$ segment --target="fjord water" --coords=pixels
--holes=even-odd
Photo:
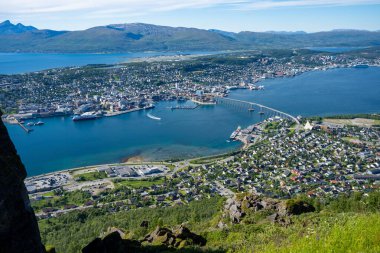
[[[368,68],[351,68],[333,69],[326,71],[319,71],[307,72],[293,78],[283,78],[266,80],[260,83],[265,86],[265,91],[258,93],[252,93],[241,90],[232,93],[229,97],[249,101],[255,102],[275,108],[293,115],[312,116],[317,115],[321,116],[343,114],[368,113],[380,113],[380,67],[370,67]]]
[[[70,117],[64,117],[44,119],[45,125],[38,127],[30,134],[26,134],[19,126],[7,125],[11,136],[30,176],[63,169],[96,164],[119,162],[124,158],[134,156],[141,156],[148,160],[156,160],[202,156],[221,153],[237,149],[241,144],[237,142],[226,142],[233,130],[239,125],[245,126],[262,120],[256,111],[251,113],[245,110],[222,105],[198,107],[194,110],[171,110],[166,108],[177,102],[160,102],[150,113],[161,118],[161,121],[151,119],[146,116],[147,111],[141,111],[108,118],[104,118],[93,121],[73,122]],[[260,83],[265,86],[265,90],[261,91],[237,90],[230,93],[231,98],[257,102],[283,111],[295,115],[326,115],[356,113],[371,113],[380,112],[380,68],[371,67],[364,69],[348,68],[309,72],[293,78],[285,78],[266,80]]]
[[[146,52],[138,53],[92,54],[79,53],[77,54],[58,54],[50,53],[52,54],[42,53],[0,53],[0,74],[17,74],[55,68],[75,66],[84,66],[90,64],[114,64],[127,62],[134,58],[177,55],[180,54],[192,55],[197,54],[214,54],[219,52],[202,52],[193,51],[191,52]]]

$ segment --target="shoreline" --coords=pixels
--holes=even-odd
[[[118,166],[127,165],[125,166],[132,165],[143,165],[148,164],[146,165],[163,164],[171,164],[163,161],[150,162],[148,161],[139,162],[135,161],[129,161],[131,162],[126,161],[126,162],[113,163],[109,163],[92,165],[85,166],[72,168],[68,169],[53,171],[54,172],[49,172],[37,175],[29,176],[26,177],[25,180],[32,180],[61,173],[70,173],[78,171],[96,169],[100,167],[111,166]]]
[[[109,163],[91,165],[72,168],[54,171],[26,177],[25,180],[31,180],[60,173],[70,173],[83,170],[94,169],[101,167],[110,166],[133,165],[142,165],[165,164],[169,164],[178,163],[195,160],[208,158],[209,159],[226,155],[236,152],[239,152],[247,149],[255,143],[245,143],[237,138],[236,142],[237,140],[241,144],[238,148],[231,151],[221,153],[212,155],[201,156],[197,156],[190,158],[185,158],[173,161],[174,162],[169,162],[166,160],[154,161],[150,161],[146,160],[143,156],[139,155],[135,155],[128,157],[122,158],[121,162]],[[329,119],[336,119],[342,115],[335,115],[337,118],[326,118]],[[259,125],[263,122],[258,122],[253,125]],[[363,113],[366,114],[368,113]],[[324,118],[326,117],[321,117]]]
[[[40,174],[29,177],[28,178],[39,176],[48,175],[54,173],[73,171],[87,168],[109,165],[107,164],[98,164],[94,165],[91,165],[85,166],[66,169]],[[336,67],[324,69],[313,69],[297,74],[301,75],[305,73],[317,71],[326,71],[330,70],[346,68],[347,69],[354,68],[354,66],[347,66],[343,67]],[[145,110],[145,108],[140,108],[137,110],[124,111],[115,115],[105,116],[106,117],[116,116],[127,113],[141,110]],[[246,145],[242,145],[245,143],[240,143],[243,144],[238,147],[240,148],[236,148],[235,151],[244,149]],[[110,164],[123,164],[128,163],[128,161],[124,162],[123,160],[122,162],[118,162],[112,163]],[[273,79],[280,78],[280,77],[273,77],[275,78],[270,78],[259,80],[260,83],[260,81],[264,81],[268,79]],[[380,66],[376,65],[368,65],[371,67],[380,67]],[[145,161],[143,160],[140,162],[145,163],[150,163],[152,162]],[[291,78],[296,76],[283,76],[285,77],[281,77],[282,78],[291,77]],[[196,159],[202,157],[194,157],[190,159]],[[181,161],[186,160],[188,159],[181,159]],[[165,162],[163,161],[155,161],[158,162]]]
[[[266,78],[257,79],[255,83],[259,83],[266,80],[276,79],[283,78],[293,78],[300,75],[311,72],[318,71],[325,71],[337,69],[347,69],[356,68],[356,65],[350,65],[346,66],[341,66],[323,67],[318,67],[311,69],[306,70],[292,75],[277,76]],[[99,118],[106,117],[111,117],[120,115],[137,111],[149,109],[154,108],[154,105],[152,105],[142,108],[136,108],[125,111],[113,112],[112,113],[108,112]],[[72,112],[71,114],[55,115],[43,116],[27,118],[19,118],[22,120],[26,120],[42,118],[50,118],[66,116],[70,116],[74,115]],[[18,124],[16,123],[12,123],[14,114],[7,114],[5,112],[1,119],[4,123],[11,124]],[[216,103],[208,102],[202,102],[194,100],[191,98],[187,98],[187,100],[191,101],[195,104],[209,106],[207,105],[216,105]],[[380,68],[380,65],[372,64],[365,64],[369,67],[375,67]],[[239,89],[248,89],[248,87],[242,87]],[[166,100],[160,100],[156,102],[162,102]],[[11,119],[7,119],[8,116]],[[228,98],[228,93],[227,96]]]

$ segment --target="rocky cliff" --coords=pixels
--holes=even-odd
[[[26,176],[26,171],[2,121],[0,119],[0,253],[36,253],[45,252],[42,244],[36,219],[30,204],[26,188],[24,184],[24,180]]]

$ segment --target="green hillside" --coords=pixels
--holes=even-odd
[[[335,30],[326,32],[310,33],[287,33],[265,32],[241,32],[237,33],[214,30],[208,30],[192,28],[160,26],[155,25],[138,23],[101,26],[79,31],[64,31],[42,30],[20,24],[14,25],[8,21],[0,23],[0,52],[29,52],[94,53],[125,52],[158,51],[209,51],[277,48],[330,47],[364,47],[380,45],[380,32],[376,32],[353,30]]]
[[[380,252],[380,192],[374,192],[369,194],[356,193],[350,196],[341,196],[335,199],[308,199],[301,196],[290,200],[272,200],[287,208],[288,212],[284,219],[275,221],[270,219],[275,211],[263,209],[259,211],[246,210],[246,215],[237,223],[233,223],[225,215],[224,207],[226,200],[218,197],[192,202],[188,205],[163,208],[143,208],[134,210],[109,213],[101,209],[66,214],[58,218],[52,218],[40,221],[40,227],[43,240],[46,245],[55,245],[57,252],[77,252],[91,241],[109,228],[114,226],[126,232],[126,238],[133,239],[140,239],[158,226],[171,228],[183,223],[194,232],[204,237],[207,241],[206,246],[187,246],[177,251],[182,252]],[[296,210],[300,207],[300,203],[314,207],[316,211],[298,214]],[[176,248],[161,247],[157,248],[147,247],[147,252],[167,252],[176,251]],[[141,221],[149,221],[148,227],[140,227]],[[246,194],[241,194],[237,198],[245,199]]]

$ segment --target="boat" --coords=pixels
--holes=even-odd
[[[250,112],[256,110],[254,108],[250,108],[248,109]]]
[[[72,120],[75,121],[92,120],[98,118],[98,116],[92,112],[87,112],[89,113],[84,113],[80,115],[77,115],[73,116]]]
[[[251,84],[249,86],[250,91],[251,90],[263,90],[264,88],[264,86],[262,85],[259,86]]]
[[[44,124],[44,122],[40,121],[38,121],[38,122],[34,124],[37,126],[45,125]]]
[[[36,124],[33,122],[29,122],[25,125],[30,126],[34,126]]]
[[[161,120],[161,118],[151,115],[153,114],[148,113],[147,116],[148,117],[155,120]]]
[[[239,125],[238,128],[231,134],[230,139],[235,139],[240,132],[241,131],[241,127]]]

